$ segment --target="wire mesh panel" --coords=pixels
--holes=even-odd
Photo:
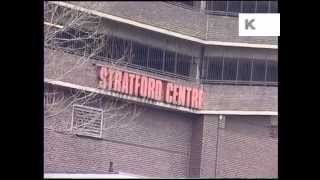
[[[95,137],[99,137],[99,139],[102,135],[103,112],[102,109],[99,109],[81,105],[73,105],[72,122],[72,130],[77,134],[82,135]]]

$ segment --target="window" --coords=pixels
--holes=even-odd
[[[222,57],[211,57],[206,60],[208,60],[207,64],[208,62],[208,67],[207,78],[210,80],[221,80],[222,78],[222,68],[223,62]]]
[[[270,82],[277,82],[278,80],[278,73],[277,62],[273,61],[268,61],[267,64],[267,81]]]
[[[83,135],[88,136],[101,138],[102,134],[103,113],[102,109],[99,109],[81,105],[73,105],[72,121],[71,126],[72,124],[71,130],[72,128],[72,131],[79,135]]]
[[[253,68],[252,81],[265,81],[266,64],[266,62],[261,60],[257,60],[253,61]]]
[[[163,55],[163,50],[162,50],[158,48],[149,48],[149,67],[154,69],[161,70],[162,70],[163,58],[164,58]]]
[[[191,63],[192,59],[192,57],[187,55],[178,54],[177,57],[176,73],[181,75],[188,76],[189,76]]]
[[[123,57],[124,55],[124,40],[116,37],[112,37],[112,53],[111,58],[117,60]]]
[[[238,73],[237,77],[238,79],[236,80],[241,81],[250,81],[251,75],[251,66],[252,64],[250,59],[244,59],[242,58],[238,60]]]
[[[241,1],[228,1],[228,12],[234,12],[239,13],[241,9]]]
[[[188,8],[192,8],[194,6],[194,2],[192,1],[165,1],[168,3],[184,7]]]
[[[222,11],[226,12],[227,10],[227,1],[206,1],[206,9],[214,11]]]
[[[224,63],[223,76],[223,80],[236,80],[237,66],[237,59],[235,58],[224,58]]]
[[[242,13],[255,13],[256,5],[256,1],[243,1],[242,4]]]
[[[277,1],[270,1],[270,13],[278,13],[278,7],[277,9],[278,5]]]
[[[175,52],[169,51],[165,51],[165,58],[164,71],[174,73],[175,69]]]
[[[193,6],[194,2],[192,1],[175,1],[177,2],[185,5],[192,6]]]
[[[132,42],[132,63],[138,65],[142,66],[147,67],[147,59],[148,51],[148,47],[136,42]]]
[[[268,13],[269,5],[269,1],[257,1],[257,8],[256,12],[259,13]]]

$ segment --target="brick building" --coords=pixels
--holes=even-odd
[[[156,2],[45,2],[45,10],[54,9],[57,14],[65,12],[64,9],[80,12],[99,19],[99,27],[96,31],[92,25],[73,24],[62,19],[54,23],[45,15],[44,30],[49,32],[48,28],[53,28],[52,38],[44,45],[45,108],[48,112],[44,119],[44,173],[50,173],[108,174],[109,162],[112,161],[114,170],[146,177],[164,177],[175,178],[198,177],[210,177],[273,178],[278,176],[278,145],[277,128],[278,120],[277,37],[238,37],[238,12],[250,13],[254,12],[273,13],[277,12],[277,1],[190,1],[170,2],[158,1]],[[101,47],[99,52],[91,56],[92,48],[97,41]],[[90,97],[90,93],[96,94],[88,101],[82,102],[82,95]],[[57,103],[60,109],[49,113]],[[125,76],[130,75],[136,80],[125,80]],[[94,40],[87,32],[92,32],[98,40]],[[108,77],[104,88],[102,79]],[[75,101],[67,100],[78,97]],[[81,59],[89,59],[82,63]],[[77,63],[82,65],[74,68]]]

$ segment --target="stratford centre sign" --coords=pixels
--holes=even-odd
[[[201,109],[203,104],[203,90],[198,87],[187,86],[164,80],[157,79],[155,78],[124,71],[116,69],[103,65],[97,65],[97,69],[98,77],[99,88],[109,91],[112,91],[132,96],[139,97],[162,102],[194,109]]]

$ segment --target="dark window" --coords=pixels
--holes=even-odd
[[[224,62],[223,75],[223,80],[236,80],[237,66],[237,59],[235,58],[224,58]]]
[[[256,13],[268,13],[269,3],[269,1],[257,1],[257,9]]]
[[[206,8],[207,10],[218,11],[225,11],[223,12],[227,11],[227,1],[206,1]]]
[[[267,81],[270,82],[277,82],[278,80],[278,73],[277,62],[272,61],[268,61],[267,64]]]
[[[242,4],[242,12],[245,13],[255,13],[256,1],[243,1]]]
[[[241,1],[228,1],[228,12],[234,12],[239,13],[241,8]]]
[[[193,1],[175,1],[177,2],[185,5],[192,6],[193,6]]]
[[[124,54],[124,40],[116,37],[111,38],[113,39],[112,44],[112,55],[111,57],[116,60],[121,59],[119,58],[123,58]]]
[[[266,62],[261,60],[254,60],[253,63],[253,72],[252,81],[264,81],[265,79]]]
[[[270,13],[278,13],[278,2],[276,1],[270,1]]]
[[[238,73],[237,77],[238,79],[236,80],[241,81],[250,81],[251,75],[251,65],[252,67],[251,60],[249,59],[239,59],[238,62]]]
[[[210,80],[221,80],[222,78],[222,63],[223,65],[222,57],[212,57],[208,58],[208,74],[207,78]]]
[[[171,51],[165,51],[165,58],[164,71],[174,73],[175,67],[175,53]]]
[[[163,56],[163,50],[162,50],[158,48],[149,48],[149,67],[152,68],[160,70],[162,70]]]
[[[191,63],[192,59],[192,57],[187,55],[178,54],[177,57],[177,62],[176,73],[182,75],[189,76]]]
[[[99,58],[103,58],[108,57],[108,53],[106,52],[109,52],[106,48],[110,46],[106,46],[107,42],[106,40],[106,36],[102,35],[103,34],[99,34],[95,37],[94,42],[93,48],[91,52],[94,57]]]
[[[138,65],[147,67],[147,56],[148,47],[139,43],[135,42],[133,42],[132,45],[132,63]]]

